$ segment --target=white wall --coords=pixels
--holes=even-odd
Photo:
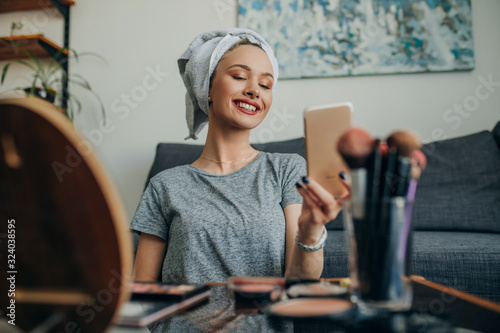
[[[236,0],[133,1],[129,0],[76,0],[77,4],[71,9],[71,47],[79,52],[88,51],[97,52],[108,60],[107,66],[92,58],[86,58],[71,66],[71,72],[84,74],[101,96],[108,110],[109,127],[102,127],[97,106],[89,95],[74,88],[87,107],[76,120],[76,126],[87,135],[117,186],[131,218],[141,195],[148,170],[154,157],[155,147],[158,142],[182,142],[187,133],[184,117],[184,88],[175,62],[198,32],[236,26]],[[302,111],[306,106],[348,100],[352,101],[355,107],[354,123],[369,130],[373,135],[384,136],[393,129],[408,128],[415,130],[424,141],[453,137],[484,130],[490,130],[500,117],[500,0],[472,0],[475,44],[476,69],[468,72],[351,77],[280,81],[268,119],[252,135],[253,141],[281,140],[303,136]],[[24,33],[41,32],[54,41],[62,41],[62,19],[51,11],[31,11],[0,15],[0,35],[9,35],[11,21],[23,19],[27,22]],[[456,105],[473,101],[482,78],[488,80],[489,76],[495,83],[490,92],[483,88],[478,91],[489,96],[483,98],[474,112],[459,114],[449,110]],[[1,91],[25,84],[18,76],[24,72],[17,66],[9,75]],[[278,117],[276,124],[284,125],[272,131],[268,121],[273,117]],[[159,71],[161,75],[156,80],[151,76],[150,71]],[[205,134],[204,130],[198,143],[203,143]]]

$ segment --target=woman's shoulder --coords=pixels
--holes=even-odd
[[[166,182],[176,181],[179,180],[184,179],[189,176],[189,171],[191,167],[190,165],[182,165],[166,169],[158,173],[150,179],[151,184],[162,184]]]
[[[264,159],[268,165],[272,165],[274,169],[278,172],[283,172],[288,173],[293,171],[291,170],[298,170],[301,172],[305,172],[306,166],[306,162],[304,158],[300,155],[296,153],[272,153],[264,152]]]
[[[264,155],[267,160],[278,163],[286,163],[286,164],[290,163],[294,163],[301,164],[305,163],[305,159],[300,155],[296,153],[275,153],[263,152]]]

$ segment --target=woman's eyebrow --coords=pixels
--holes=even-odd
[[[242,64],[234,64],[225,69],[228,70],[234,67],[239,67],[245,70],[250,72],[252,71],[250,67],[246,65]],[[274,79],[274,77],[271,73],[267,72],[262,73],[262,76],[268,76]]]

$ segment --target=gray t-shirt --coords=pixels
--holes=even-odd
[[[280,276],[284,274],[285,254],[285,219],[283,209],[287,205],[302,202],[302,198],[295,188],[295,184],[306,174],[306,163],[300,155],[261,152],[251,163],[233,173],[225,175],[215,175],[189,165],[185,165],[165,170],[152,178],[138,207],[131,225],[132,230],[159,236],[167,242],[167,252],[163,262],[162,277],[163,282],[180,283],[198,283],[224,281],[231,276]]]

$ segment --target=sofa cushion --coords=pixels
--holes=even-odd
[[[305,158],[305,145],[304,138],[297,138],[283,141],[269,142],[270,143],[252,144],[255,149],[262,151],[273,153],[277,152],[282,153],[296,153]]]
[[[450,230],[500,232],[500,152],[491,132],[485,131],[477,133],[424,145],[423,150],[427,157],[428,164],[419,181],[417,191],[413,213],[413,224],[419,230]]]
[[[343,230],[329,230],[327,240],[324,249],[324,266],[323,271],[321,277],[326,278],[340,278],[349,276],[347,253],[347,247],[345,239],[345,235]]]
[[[146,181],[146,186],[148,185],[151,178],[162,171],[179,165],[190,164],[196,160],[201,154],[203,149],[203,145],[186,144],[168,143],[159,143],[156,148],[156,155]]]
[[[422,276],[431,281],[479,296],[493,301],[500,302],[500,244],[500,234],[489,233],[439,231],[415,231],[413,235],[412,274]],[[328,234],[327,242],[324,249],[324,266],[322,278],[345,277],[349,276],[345,237],[343,231],[331,230]]]
[[[500,303],[500,234],[490,233],[464,232],[416,231],[413,238],[412,272],[416,275],[420,275],[431,281],[479,296]]]

